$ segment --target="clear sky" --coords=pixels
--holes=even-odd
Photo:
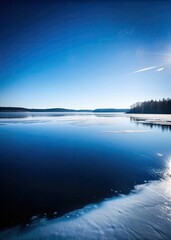
[[[0,0],[0,106],[15,106],[35,108],[61,107],[78,109],[83,108],[89,109],[96,108],[125,108],[138,101],[171,97],[171,1],[146,1],[82,0],[63,1],[47,0],[19,0]]]

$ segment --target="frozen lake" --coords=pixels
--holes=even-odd
[[[111,113],[107,114],[79,113],[0,113],[0,187],[1,191],[0,204],[1,217],[0,222],[0,239],[113,239],[171,239],[171,215],[171,115],[132,115]]]

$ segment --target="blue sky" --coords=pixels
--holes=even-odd
[[[78,1],[61,1],[50,0],[37,1],[1,0],[0,5],[0,99],[0,106],[17,106],[35,108],[61,107],[70,108],[93,108],[104,107],[125,108],[138,101],[166,98],[171,96],[171,3],[167,1]]]

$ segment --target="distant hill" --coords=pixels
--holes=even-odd
[[[0,112],[69,112],[88,111],[92,112],[92,110],[76,110],[72,109],[58,108],[41,109],[31,109],[27,108],[15,107],[0,107]]]
[[[77,110],[73,109],[57,108],[41,109],[33,109],[17,107],[0,107],[0,112],[93,112],[97,113],[108,112],[126,112],[130,110],[128,109],[120,109],[106,108],[102,109],[104,108],[92,110],[83,109]]]
[[[0,107],[0,112],[24,112],[28,111],[28,109],[19,107]]]

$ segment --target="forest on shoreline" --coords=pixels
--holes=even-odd
[[[171,99],[169,98],[166,99],[158,100],[159,101],[153,100],[141,102],[138,102],[132,105],[130,109],[129,113],[133,113],[150,114],[171,114]]]

